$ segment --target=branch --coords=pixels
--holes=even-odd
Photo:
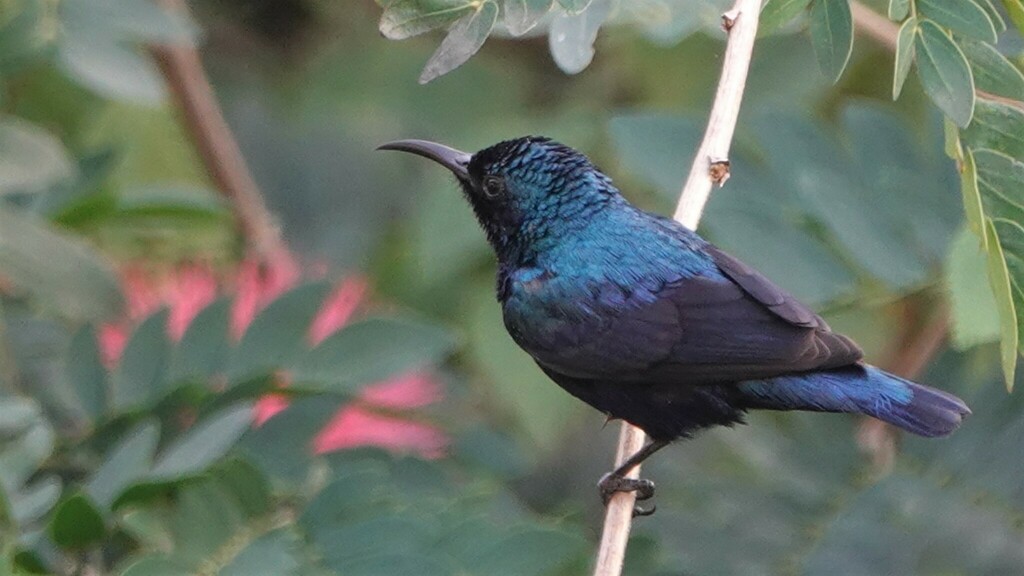
[[[857,0],[851,0],[850,6],[855,26],[858,31],[870,37],[891,51],[895,52],[897,48],[897,41],[899,30],[899,26],[891,21],[886,17],[867,7]]]
[[[732,9],[723,15],[723,27],[729,35],[720,79],[705,135],[697,154],[674,216],[676,220],[691,229],[695,230],[714,183],[722,186],[729,176],[729,150],[737,120],[758,27],[761,0],[736,0]],[[620,492],[612,496],[608,506],[594,576],[619,576],[622,570],[635,502],[635,493]],[[643,431],[623,421],[616,458],[617,467],[643,446],[644,438]],[[629,475],[636,478],[639,474],[639,465]]]
[[[734,7],[723,15],[723,27],[729,34],[722,72],[705,135],[696,155],[674,216],[676,220],[691,229],[696,229],[714,183],[722,186],[729,177],[729,151],[739,112],[756,36],[761,3],[753,0],[736,0]]]
[[[220,193],[228,199],[248,246],[262,262],[266,262],[287,250],[282,238],[279,226],[265,204],[236,141],[225,119],[203,67],[197,47],[189,45],[167,45],[152,47],[153,55],[167,83],[174,101],[180,111],[183,124],[190,136],[207,171]],[[160,0],[165,8],[189,15],[188,8],[184,0]]]
[[[941,306],[927,324],[920,328],[913,337],[906,340],[897,352],[886,364],[886,369],[904,378],[913,379],[918,377],[931,359],[940,351],[948,336],[949,330],[949,311],[945,306]]]

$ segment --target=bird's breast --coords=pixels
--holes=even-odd
[[[610,325],[621,310],[634,304],[638,294],[632,287],[625,287],[603,278],[598,279],[578,269],[562,270],[530,267],[518,269],[509,274],[505,283],[506,289],[502,304],[504,323],[509,333],[518,344],[536,357],[543,351],[560,350],[576,347],[593,340]]]
[[[502,282],[502,309],[504,322],[509,333],[524,348],[528,342],[524,340],[528,335],[538,332],[548,318],[553,296],[549,285],[555,278],[555,274],[549,270],[531,267],[512,270]]]

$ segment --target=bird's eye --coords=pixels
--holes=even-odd
[[[483,181],[483,191],[485,196],[490,199],[493,199],[499,196],[504,190],[504,183],[502,179],[496,176],[486,176]]]

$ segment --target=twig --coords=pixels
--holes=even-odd
[[[757,31],[761,0],[736,0],[734,7],[723,15],[723,28],[728,32],[728,40],[719,84],[704,138],[698,151],[674,216],[677,221],[695,230],[714,183],[723,185],[729,175],[728,153],[738,116]],[[613,495],[608,505],[594,576],[619,576],[622,570],[636,495],[627,491]],[[616,467],[643,446],[644,438],[643,431],[623,421],[616,458]],[[639,475],[639,465],[630,474],[631,478]]]
[[[618,576],[621,572],[625,556],[635,502],[635,494],[631,492],[619,492],[614,495],[608,504],[594,576]],[[641,449],[645,440],[645,433],[640,429],[624,421],[621,426],[618,446],[614,466],[619,467],[627,458]],[[640,466],[636,466],[626,477],[639,478]]]
[[[864,5],[857,0],[852,0],[850,4],[856,30],[870,37],[890,50],[895,52],[897,48],[897,39],[900,27],[887,18]]]
[[[975,90],[977,96],[986,100],[1000,103],[1005,105],[1012,106],[1024,111],[1024,101],[1017,100],[1012,98],[1002,96],[981,90]]]
[[[724,28],[729,34],[722,72],[705,135],[696,155],[674,216],[676,220],[691,229],[695,230],[714,184],[723,185],[729,177],[729,151],[739,112],[756,36],[760,6],[760,2],[753,0],[737,0],[733,8],[722,16]]]
[[[265,204],[217,101],[214,91],[206,75],[197,48],[191,45],[166,45],[153,47],[152,52],[181,114],[184,125],[191,137],[210,176],[218,189],[229,201],[250,250],[265,263],[275,256],[286,251],[279,227]],[[164,7],[188,15],[188,8],[184,0],[160,0]]]
[[[940,351],[947,338],[949,330],[949,312],[945,306],[941,306],[927,323],[916,332],[915,336],[907,340],[897,353],[885,365],[888,370],[902,377],[910,379],[918,377],[931,359]]]

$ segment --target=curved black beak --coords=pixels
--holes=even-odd
[[[447,168],[461,180],[466,182],[469,178],[468,167],[471,155],[438,143],[422,140],[409,139],[390,142],[379,146],[376,150],[397,150],[412,153],[432,160]]]

